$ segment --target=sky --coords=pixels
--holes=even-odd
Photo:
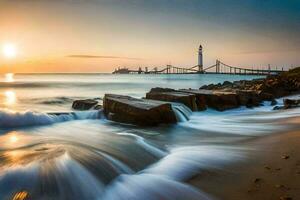
[[[180,67],[189,67],[197,65],[197,49],[201,43],[204,49],[204,66],[211,66],[217,58],[228,64],[243,67],[262,67],[268,64],[279,67],[300,66],[300,0],[159,0],[0,0],[0,47],[8,43],[15,46],[17,53],[14,58],[7,58],[1,51],[0,56],[0,73],[12,72],[17,73],[70,72],[111,72],[115,68],[125,66],[133,68],[142,67],[159,68],[169,64]]]

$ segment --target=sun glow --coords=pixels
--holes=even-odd
[[[4,57],[11,59],[12,58],[16,57],[17,54],[17,50],[15,45],[14,44],[6,43],[8,44],[4,44],[2,48],[2,50]]]
[[[18,137],[15,135],[11,135],[10,138],[10,142],[13,143],[14,143],[18,141]]]

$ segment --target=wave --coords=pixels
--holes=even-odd
[[[82,111],[78,112],[62,113],[43,113],[28,111],[24,112],[2,111],[4,110],[0,111],[0,128],[10,128],[26,126],[42,125],[46,125],[61,122],[69,121],[74,120],[95,119],[97,119],[102,118],[103,114],[102,111]]]
[[[189,120],[191,115],[192,115],[192,111],[186,106],[180,103],[172,103],[172,108],[174,112],[178,122],[185,122]]]
[[[215,198],[184,182],[203,170],[209,168],[218,168],[226,164],[243,158],[242,149],[220,148],[216,146],[191,146],[189,147],[182,147],[171,149],[170,153],[156,163],[141,171],[135,174],[123,174],[116,178],[108,185],[100,199],[116,199],[120,200],[131,199],[145,199],[149,200],[156,199],[164,199],[168,200],[175,199],[194,199],[211,200]]]
[[[105,199],[125,200],[129,199],[136,200],[142,199],[149,200],[161,199],[170,200],[177,199],[202,200],[209,200],[213,199],[206,194],[199,190],[187,184],[175,181],[168,178],[162,175],[140,174],[134,175],[121,175],[108,186],[104,194],[100,199]]]
[[[37,98],[23,99],[24,104],[25,103],[32,104],[41,104],[48,105],[65,104],[69,104],[73,102],[73,101],[77,99],[81,99],[85,97],[77,97],[57,96],[58,97]]]

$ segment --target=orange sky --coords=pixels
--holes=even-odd
[[[211,65],[218,58],[231,65],[248,66],[263,66],[269,63],[274,66],[287,67],[294,65],[300,65],[299,55],[300,49],[300,42],[296,37],[298,29],[292,29],[293,25],[290,19],[285,29],[281,30],[276,25],[270,26],[269,20],[263,15],[252,21],[252,16],[253,11],[237,12],[235,17],[225,11],[224,16],[214,16],[214,10],[209,11],[210,4],[198,5],[197,1],[191,0],[190,4],[181,5],[181,0],[169,5],[167,0],[160,4],[155,0],[153,5],[143,1],[135,1],[124,3],[118,0],[110,1],[101,0],[89,1],[53,1],[43,0],[39,1],[29,0],[24,1],[14,0],[2,0],[0,4],[0,47],[9,42],[16,45],[18,55],[13,59],[8,59],[0,54],[0,73],[13,72],[111,72],[115,68],[121,66],[129,66],[136,67],[141,66],[158,67],[170,64],[177,66],[193,66],[197,64],[197,49],[200,43],[204,46],[204,62],[206,66]],[[290,16],[286,16],[285,10],[280,11],[274,6],[278,16],[282,13],[287,22]],[[274,10],[268,11],[271,19]],[[202,14],[201,9],[205,9],[206,12]],[[239,21],[234,20],[240,15]],[[83,56],[69,56],[71,55],[85,55]]]

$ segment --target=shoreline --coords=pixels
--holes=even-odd
[[[296,199],[300,196],[300,138],[300,117],[294,117],[282,122],[293,124],[293,127],[286,130],[249,140],[238,144],[239,146],[248,147],[256,150],[247,152],[246,159],[229,165],[219,170],[207,170],[200,174],[189,180],[188,183],[201,190],[218,199],[230,200],[247,199],[265,200],[268,199],[291,200]]]

